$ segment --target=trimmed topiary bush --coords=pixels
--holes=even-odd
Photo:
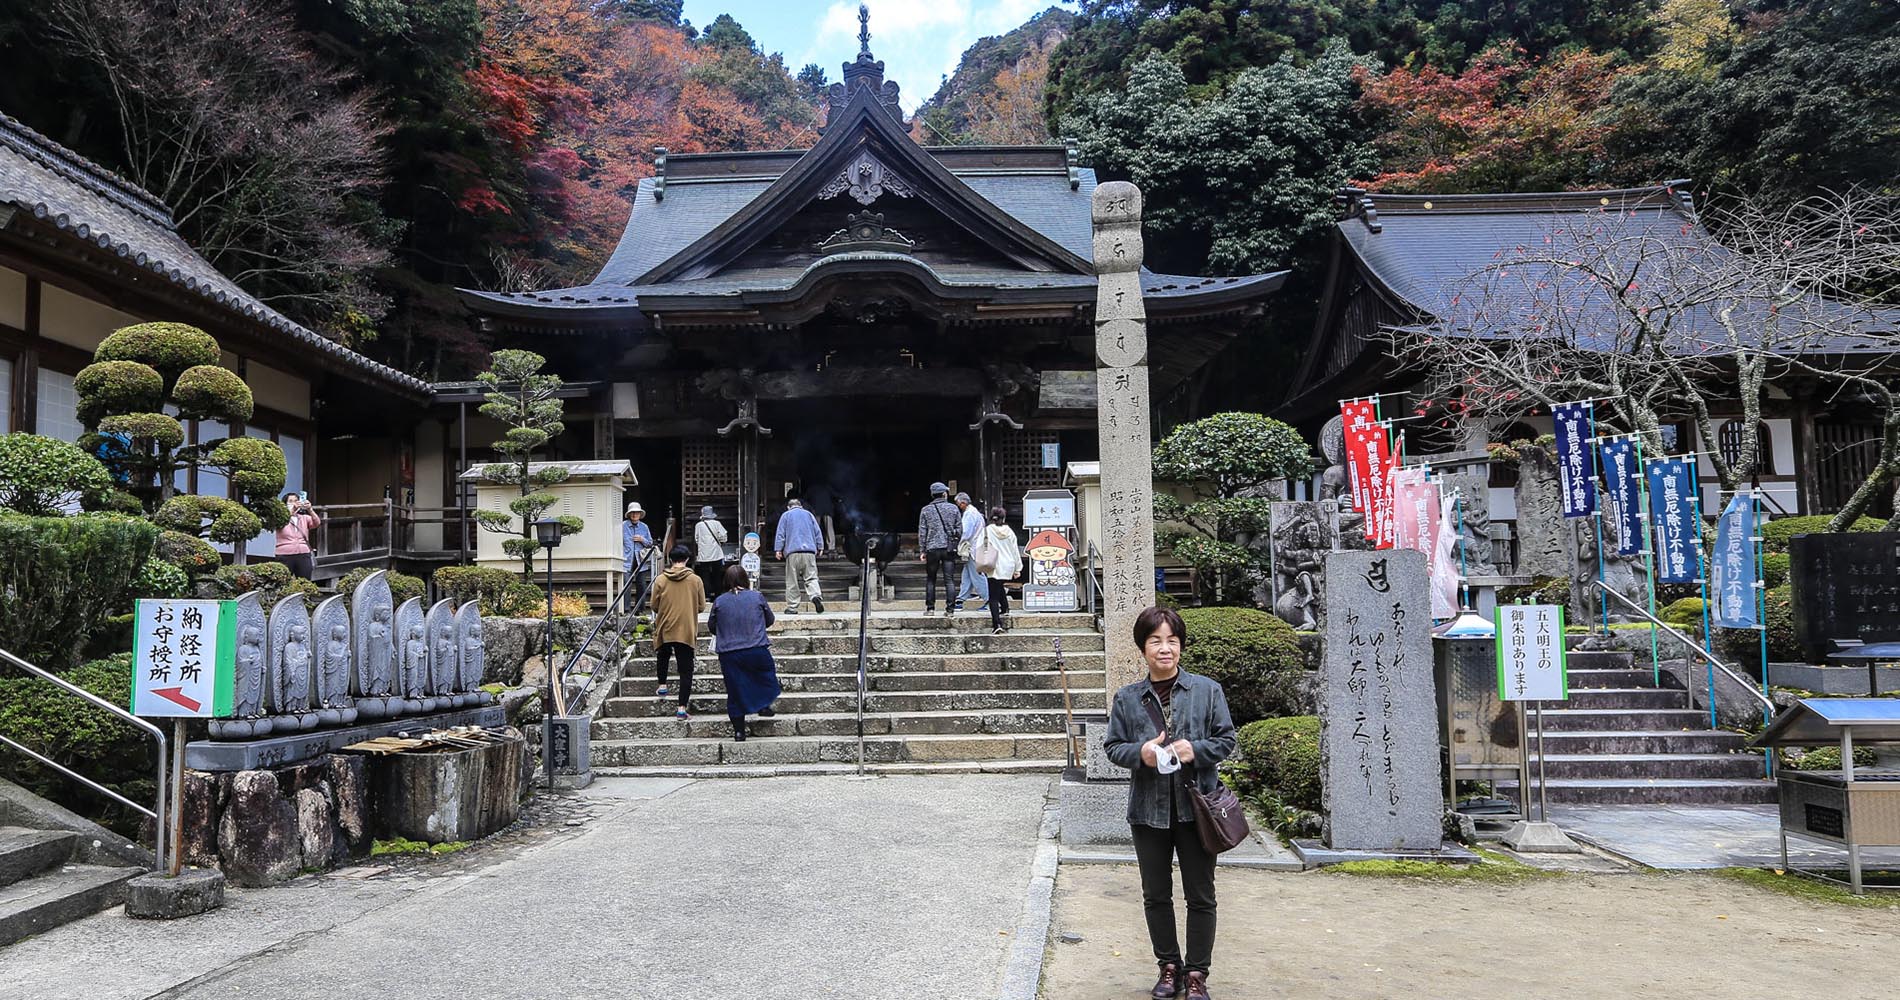
[[[1766,552],[1762,558],[1762,573],[1764,582],[1769,589],[1780,587],[1788,583],[1791,569],[1791,556],[1785,552]]]
[[[272,562],[223,566],[213,574],[213,580],[219,592],[226,597],[236,597],[252,591],[259,592],[262,605],[268,609],[278,600],[292,593],[302,594],[310,606],[314,606],[321,593],[318,587],[310,581],[293,575],[284,564]]]
[[[38,435],[21,433],[0,435],[0,507],[33,516],[56,516],[74,511],[83,503],[89,503],[108,493],[112,485],[111,477],[104,465],[72,443]]]
[[[191,576],[213,571],[222,564],[221,556],[214,546],[193,534],[172,530],[164,530],[160,533],[155,553],[156,557],[177,567]]]
[[[220,359],[220,349],[217,340],[198,328],[183,323],[151,322],[121,328],[105,338],[95,350],[95,361],[130,361],[147,365],[159,373],[168,387],[185,371],[197,366],[216,365]]]
[[[185,441],[184,429],[177,419],[160,412],[135,412],[102,417],[97,422],[99,434],[82,437],[82,441],[88,448],[123,448],[125,443],[115,440],[119,438],[129,439],[135,447],[150,442],[163,449],[175,449]]]
[[[421,578],[392,571],[385,575],[395,602],[398,606],[409,599],[426,597],[427,585]],[[335,589],[338,594],[351,595],[362,581],[377,570],[371,567],[360,567],[346,574],[337,582]]]
[[[509,588],[520,582],[517,574],[504,569],[470,566],[450,566],[437,569],[432,576],[439,598],[449,600],[458,606],[471,600],[478,601],[484,614],[499,614],[506,604]]]
[[[1237,778],[1251,790],[1271,791],[1285,805],[1316,812],[1321,808],[1320,725],[1317,716],[1292,716],[1283,718],[1258,720],[1240,728],[1237,734]]]
[[[1231,712],[1237,725],[1268,717],[1298,714],[1301,688],[1305,678],[1305,660],[1294,629],[1278,617],[1252,608],[1232,607],[1206,607],[1180,610],[1186,632],[1183,667],[1219,681],[1225,690]]]
[[[81,401],[78,416],[83,423],[94,425],[105,414],[147,413],[161,411],[165,395],[165,379],[158,371],[146,364],[132,360],[104,360],[87,365],[74,377],[74,388]]]
[[[112,514],[82,514],[69,517],[34,517],[0,514],[0,646],[44,668],[59,669],[75,663],[89,636],[108,614],[127,609],[130,589],[153,550],[159,533],[150,523]]]
[[[180,495],[167,500],[152,517],[154,523],[165,530],[196,535],[202,532],[214,542],[227,543],[243,543],[264,531],[264,522],[259,516],[238,503],[224,498],[195,495]]]
[[[206,364],[187,369],[179,376],[171,394],[173,403],[179,408],[181,417],[236,422],[248,421],[253,414],[254,404],[252,393],[237,373],[215,364]]]
[[[185,597],[190,589],[190,579],[184,570],[154,555],[143,564],[134,580],[131,597],[136,598],[172,599]]]
[[[1761,529],[1765,551],[1772,553],[1784,553],[1788,551],[1789,541],[1794,535],[1824,533],[1833,517],[1826,515],[1782,517],[1769,520]],[[1870,532],[1883,530],[1886,522],[1876,518],[1862,516],[1849,527],[1850,532]]]

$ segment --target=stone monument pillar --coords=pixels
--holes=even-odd
[[[1104,627],[1107,649],[1107,681],[1110,692],[1145,675],[1145,666],[1131,639],[1134,616],[1153,602],[1155,572],[1147,334],[1140,276],[1143,253],[1140,189],[1124,181],[1099,185],[1092,195],[1093,255],[1099,284],[1096,309],[1097,409],[1101,480],[1104,575]]]

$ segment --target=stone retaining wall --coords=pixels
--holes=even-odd
[[[221,867],[231,884],[242,886],[272,886],[311,870],[326,870],[369,851],[371,835],[364,756],[328,754],[311,761],[281,768],[217,773],[186,770],[183,788],[183,844],[186,864]]]

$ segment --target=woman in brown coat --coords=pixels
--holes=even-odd
[[[688,704],[692,691],[694,649],[696,645],[698,618],[705,605],[704,585],[688,564],[692,553],[685,544],[675,546],[668,554],[669,564],[652,586],[653,634],[657,652],[657,696],[663,699],[668,695],[668,658],[676,658],[679,672],[676,719],[688,719]]]

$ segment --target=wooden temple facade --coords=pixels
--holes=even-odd
[[[1062,146],[926,148],[909,138],[896,88],[870,53],[867,40],[833,88],[822,138],[809,150],[656,155],[656,175],[640,182],[623,238],[597,276],[583,286],[519,293],[466,290],[463,297],[497,344],[542,352],[564,378],[595,383],[598,391],[569,403],[570,424],[593,420],[592,453],[561,458],[625,458],[634,465],[640,498],[656,523],[669,511],[688,519],[710,504],[729,525],[770,526],[788,492],[835,519],[838,529],[910,531],[935,479],[1016,511],[1025,490],[1059,485],[1065,462],[1096,458],[1090,200],[1096,176]],[[1212,278],[1142,272],[1155,400],[1188,414],[1210,365],[1232,338],[1260,328],[1259,316],[1284,273]]]

